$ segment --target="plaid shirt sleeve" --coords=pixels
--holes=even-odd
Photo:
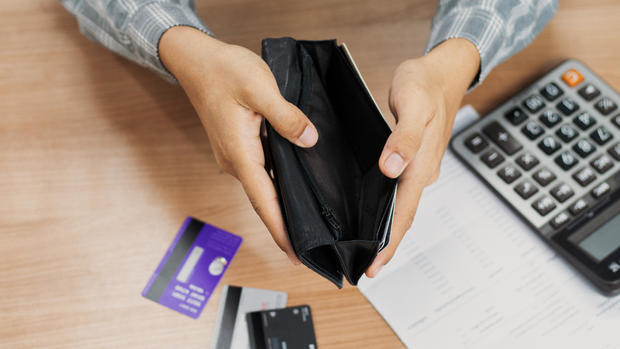
[[[557,8],[558,0],[440,0],[435,16],[432,22],[431,34],[426,46],[425,53],[446,40],[452,38],[465,38],[471,42],[477,47],[481,59],[480,70],[470,89],[478,85],[490,72],[497,65],[528,45],[551,19]]]
[[[154,71],[166,79],[172,82],[176,81],[170,72],[164,67],[159,58],[158,49],[159,40],[166,30],[174,26],[191,26],[213,36],[212,32],[206,27],[196,13],[193,0],[60,0],[61,4],[76,17],[81,31],[85,36],[124,57]]]

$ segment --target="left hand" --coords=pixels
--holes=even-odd
[[[474,45],[466,39],[449,39],[436,47],[425,56],[403,62],[395,71],[391,87],[389,99],[390,108],[396,119],[397,125],[384,147],[379,163],[382,173],[391,178],[399,178],[394,220],[389,244],[375,259],[373,263],[366,271],[366,276],[375,277],[379,271],[393,256],[404,235],[412,223],[423,189],[438,178],[441,160],[449,141],[455,115],[468,88],[478,72],[480,61],[479,53]]]

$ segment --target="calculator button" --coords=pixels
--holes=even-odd
[[[596,199],[598,199],[610,191],[610,186],[607,182],[603,182],[601,183],[595,187],[593,189],[591,192],[592,196]]]
[[[523,152],[516,160],[517,164],[526,171],[527,171],[539,164],[539,160],[530,153],[528,152]]]
[[[555,162],[565,171],[570,169],[574,167],[578,162],[577,158],[569,151],[565,151],[555,158]]]
[[[556,176],[552,172],[545,168],[544,168],[534,173],[533,177],[541,186],[545,186],[550,183],[556,179]]]
[[[565,202],[568,199],[574,195],[574,190],[567,184],[563,183],[553,188],[550,192],[553,197],[554,197],[561,203]]]
[[[527,108],[529,112],[534,113],[535,113],[539,111],[543,108],[544,108],[545,104],[542,98],[537,95],[531,95],[524,100],[523,105]]]
[[[569,208],[569,211],[575,216],[576,216],[583,212],[588,206],[588,202],[583,199],[579,199],[573,203]]]
[[[562,88],[561,90],[555,83],[551,82],[547,84],[540,90],[541,95],[547,99],[548,101],[552,101],[556,99],[558,97],[563,94]]]
[[[481,160],[490,168],[494,168],[502,162],[504,161],[504,157],[497,151],[493,149],[488,151],[481,156]]]
[[[498,171],[499,178],[500,176],[507,184],[511,184],[513,182],[521,176],[521,172],[514,166],[513,165],[509,165]]]
[[[547,136],[541,140],[538,145],[540,149],[544,151],[545,153],[549,155],[553,153],[558,150],[561,146],[559,141],[558,141],[552,136]]]
[[[497,121],[493,121],[483,129],[484,133],[505,152],[509,155],[513,155],[521,149],[522,149],[522,145],[505,130]]]
[[[578,90],[578,94],[587,101],[590,101],[600,95],[600,91],[593,85],[589,83],[584,86]]]
[[[581,139],[573,146],[573,150],[579,154],[583,159],[595,151],[595,146],[586,139]]]
[[[619,128],[620,128],[620,114],[616,115],[612,120],[613,124]]]
[[[520,124],[528,118],[527,114],[520,108],[518,107],[514,107],[514,108],[505,113],[505,117],[514,125],[518,125]]]
[[[557,215],[552,219],[550,223],[552,227],[557,229],[558,228],[565,224],[569,221],[570,217],[566,212],[561,212],[561,213]]]
[[[567,124],[565,125],[560,126],[560,128],[556,131],[557,136],[565,142],[567,143],[571,141],[576,137],[578,133],[576,129],[571,126]]]
[[[585,187],[596,179],[596,175],[594,173],[589,167],[585,167],[574,174],[573,177],[581,186]]]
[[[555,202],[549,196],[545,196],[533,202],[532,207],[537,211],[538,211],[541,216],[545,216],[546,215],[553,210],[556,206]]]
[[[544,129],[537,122],[533,121],[528,121],[522,129],[522,132],[531,140],[533,140],[540,136],[540,135],[544,133]]]
[[[602,145],[606,143],[613,138],[613,137],[609,130],[602,126],[600,126],[594,130],[595,131],[591,133],[591,138],[595,140],[599,145]]]
[[[536,193],[537,193],[539,189],[532,183],[531,182],[526,180],[516,186],[514,189],[522,198],[527,200],[528,199]]]
[[[618,161],[620,161],[620,143],[617,143],[613,145],[608,149],[608,152],[612,157]]]
[[[582,112],[576,117],[573,120],[576,125],[583,130],[585,130],[589,128],[596,123],[595,119],[587,112]]]
[[[604,97],[597,101],[594,106],[601,114],[605,115],[608,115],[614,111],[618,108],[617,104],[614,101],[607,97]]]
[[[571,99],[567,97],[565,97],[558,103],[557,107],[563,114],[568,116],[574,112],[579,109],[579,106],[576,102]]]
[[[598,172],[602,174],[606,172],[613,167],[613,163],[610,157],[604,154],[598,157],[590,163],[593,168]]]
[[[584,80],[583,76],[575,69],[571,69],[567,71],[562,75],[562,79],[569,87],[574,87],[580,83]]]
[[[475,133],[469,137],[465,140],[465,145],[474,153],[478,153],[482,150],[488,146],[488,142],[479,134]]]
[[[552,110],[546,110],[538,119],[548,127],[551,128],[558,124],[562,119],[560,115]]]

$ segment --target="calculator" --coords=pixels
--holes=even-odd
[[[607,296],[620,293],[620,113],[618,106],[620,95],[582,63],[576,60],[566,60],[482,118],[452,138],[450,146],[457,156],[562,256],[570,262]]]

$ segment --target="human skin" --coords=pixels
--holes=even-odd
[[[260,139],[260,129],[263,118],[267,119],[279,134],[300,147],[312,147],[318,139],[318,133],[306,116],[296,107],[282,98],[272,73],[262,59],[252,52],[242,47],[221,42],[191,27],[179,26],[168,29],[161,39],[158,49],[163,64],[179,81],[197,113],[208,135],[215,158],[219,167],[240,181],[252,205],[276,243],[294,264],[299,264],[287,235],[274,186],[264,167],[265,161]],[[455,115],[466,91],[478,72],[480,60],[476,47],[466,39],[448,39],[424,56],[404,61],[395,70],[390,91],[389,104],[397,123],[378,160],[382,173],[391,178],[400,178],[390,243],[376,258],[366,272],[367,276],[374,277],[391,258],[413,220],[423,188],[438,178],[440,162],[448,143]]]

